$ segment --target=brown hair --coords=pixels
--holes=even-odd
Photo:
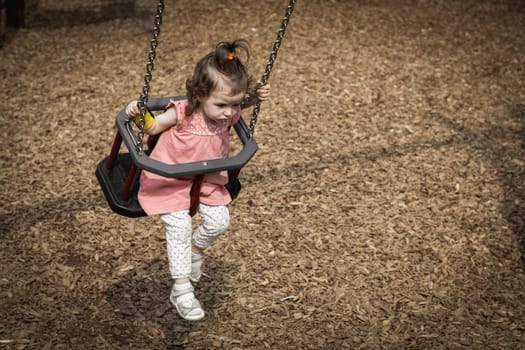
[[[185,110],[187,116],[191,115],[199,105],[199,98],[206,98],[216,86],[218,81],[222,77],[232,82],[232,93],[235,94],[243,92],[248,92],[252,84],[252,79],[248,74],[238,53],[244,53],[246,57],[246,62],[250,59],[250,54],[248,44],[245,40],[240,39],[232,42],[222,42],[218,43],[214,51],[210,52],[199,61],[197,63],[194,70],[193,76],[186,81],[186,93],[189,103]]]

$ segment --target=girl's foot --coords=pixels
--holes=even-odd
[[[170,299],[171,303],[175,306],[180,316],[184,319],[190,321],[196,321],[202,319],[205,315],[203,310],[199,302],[193,294],[194,288],[189,282],[184,284],[174,284],[171,291],[170,295]]]

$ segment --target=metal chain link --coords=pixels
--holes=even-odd
[[[159,0],[157,6],[153,29],[152,39],[150,43],[150,50],[148,56],[148,62],[146,65],[146,71],[144,79],[144,83],[138,103],[140,110],[139,130],[137,135],[138,139],[137,146],[137,150],[141,155],[143,152],[143,148],[144,130],[146,109],[152,76],[152,72],[154,68],[154,62],[156,55],[156,49],[158,45],[158,39],[160,35],[160,26],[162,22],[162,15],[164,8],[164,0]]]
[[[268,83],[270,75],[272,69],[276,59],[279,48],[286,32],[286,29],[295,6],[296,0],[290,0],[284,17],[276,39],[263,75],[258,85],[258,86],[262,86]],[[250,122],[249,133],[250,138],[253,138],[254,131],[257,121],[260,110],[261,105],[261,101],[257,100],[253,110],[252,115]]]
[[[160,35],[160,26],[162,22],[162,15],[164,8],[164,0],[159,0],[154,21],[152,39],[150,43],[150,50],[148,56],[148,62],[146,65],[146,71],[143,88],[138,103],[140,110],[139,130],[137,135],[138,139],[137,146],[137,150],[141,155],[143,152],[143,147],[144,131],[146,108],[152,77],[152,72],[154,68],[154,60],[156,56],[156,49],[158,45],[158,39]],[[267,84],[280,47],[285,34],[287,27],[295,6],[296,0],[290,0],[280,28],[263,75],[260,81],[259,86]],[[254,107],[250,123],[249,134],[252,139],[260,110],[261,105],[261,101],[257,101]]]

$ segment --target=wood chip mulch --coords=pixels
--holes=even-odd
[[[0,54],[0,148],[0,316],[0,349],[525,349],[525,4],[518,0],[386,1],[311,0],[298,2],[271,77],[272,99],[263,105],[255,133],[260,150],[242,172],[243,192],[231,206],[231,228],[206,253],[205,277],[195,288],[208,316],[202,322],[190,323],[179,318],[168,299],[171,282],[167,265],[163,227],[158,217],[130,219],[111,212],[94,175],[96,164],[110,152],[116,113],[140,94],[156,1],[134,0],[58,1],[26,1],[25,28],[7,30]],[[196,1],[167,1],[150,97],[184,94],[184,84],[196,60],[209,51],[217,41],[242,37],[252,44],[251,72],[256,78],[262,74],[287,1]]]

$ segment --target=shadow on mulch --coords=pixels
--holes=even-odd
[[[482,153],[493,165],[497,171],[502,183],[502,188],[504,192],[503,202],[501,203],[502,213],[506,220],[510,228],[516,236],[520,244],[520,249],[522,261],[525,265],[525,212],[522,210],[525,203],[525,193],[523,189],[524,180],[522,175],[524,162],[519,159],[520,155],[518,150],[508,147],[500,140],[513,139],[522,139],[522,147],[525,147],[525,105],[521,104],[510,105],[509,112],[511,118],[516,119],[521,123],[521,129],[517,130],[501,127],[494,128],[487,132],[480,132],[469,130],[450,119],[443,116],[438,113],[432,113],[431,116],[440,121],[461,136],[461,142],[467,143]]]
[[[92,192],[76,195],[72,193],[62,196],[52,195],[39,201],[35,201],[30,204],[18,204],[13,206],[13,211],[0,215],[0,240],[4,234],[16,232],[24,232],[39,223],[54,221],[55,223],[60,222],[66,222],[71,220],[71,214],[80,211],[92,209],[106,203],[103,197],[97,190]]]
[[[517,176],[512,176],[513,172],[506,173],[505,171],[502,175],[506,195],[503,212],[509,224],[514,232],[518,237],[520,241],[520,249],[522,257],[522,261],[525,265],[525,214],[523,207],[525,204],[525,191],[523,187],[525,183],[524,178]],[[516,104],[511,107],[510,111],[510,115],[513,119],[517,119],[521,124],[521,129],[518,136],[522,141],[522,148],[525,148],[525,104]],[[523,171],[524,164],[522,159],[521,167],[521,171]],[[514,168],[519,171],[517,164],[514,164]],[[501,158],[498,159],[501,163]]]
[[[114,309],[114,316],[123,322],[114,322],[115,327],[121,328],[112,330],[111,337],[122,346],[132,346],[129,340],[134,339],[137,333],[154,333],[155,329],[162,332],[159,336],[164,342],[167,349],[179,349],[190,342],[191,333],[209,329],[209,322],[217,322],[215,315],[231,294],[233,288],[228,286],[225,282],[227,275],[234,273],[233,267],[208,256],[206,263],[206,270],[213,278],[203,277],[199,284],[194,284],[196,297],[200,300],[206,313],[205,317],[202,321],[194,322],[188,322],[179,317],[175,308],[169,301],[169,296],[171,288],[171,281],[166,274],[167,261],[159,259],[153,261],[147,265],[137,267],[119,279],[119,282],[108,288],[104,294],[106,300]],[[144,330],[144,324],[148,324],[153,328],[149,332]]]
[[[117,19],[124,19],[135,18],[150,21],[153,15],[154,8],[146,10],[136,6],[136,0],[126,0],[99,7],[98,10],[73,10],[69,11],[59,10],[44,10],[38,9],[39,0],[26,1],[25,10],[25,23],[24,28],[33,29],[45,28],[48,29],[55,29],[63,27],[70,27],[97,24],[110,21]],[[15,38],[18,28],[14,27],[9,27],[5,35],[0,38],[0,48],[7,44]]]
[[[152,6],[149,10],[142,9],[136,5],[136,0],[127,0],[115,1],[108,5],[98,6],[96,10],[85,9],[67,10],[43,10],[38,8],[39,0],[26,1],[26,16],[30,17],[29,28],[44,28],[53,29],[63,27],[69,27],[83,25],[96,24],[113,20],[118,19],[136,18],[145,19],[149,21],[155,7]]]
[[[438,112],[429,112],[426,117],[432,119],[445,126],[454,133],[450,136],[441,140],[425,140],[398,145],[388,148],[364,149],[346,154],[336,154],[331,156],[321,155],[317,158],[323,161],[313,161],[309,163],[292,164],[284,169],[273,169],[266,173],[259,173],[255,175],[254,182],[260,181],[267,177],[277,180],[285,176],[293,176],[294,172],[314,171],[338,164],[347,164],[354,159],[364,159],[372,161],[380,158],[400,156],[421,151],[427,149],[437,149],[454,144],[467,144],[480,152],[496,169],[501,180],[504,196],[501,206],[502,213],[519,242],[522,261],[525,265],[525,213],[523,209],[525,202],[525,192],[523,188],[524,181],[523,169],[525,162],[520,159],[519,150],[507,146],[500,140],[511,139],[522,139],[522,148],[525,148],[525,104],[513,104],[509,109],[510,116],[521,123],[521,128],[517,130],[503,127],[496,127],[487,132],[471,130]]]
[[[478,150],[491,162],[497,171],[501,181],[504,194],[503,202],[501,203],[502,213],[511,229],[520,243],[520,250],[523,264],[525,261],[525,212],[522,210],[525,203],[525,193],[523,189],[523,168],[524,162],[518,158],[520,157],[519,151],[508,147],[500,141],[508,139],[522,139],[522,147],[525,147],[525,105],[521,104],[515,104],[509,107],[509,115],[520,122],[521,128],[517,130],[501,127],[495,127],[486,132],[475,131],[466,129],[465,127],[438,113],[431,113],[431,116],[447,126],[461,137],[460,142],[466,143]]]

